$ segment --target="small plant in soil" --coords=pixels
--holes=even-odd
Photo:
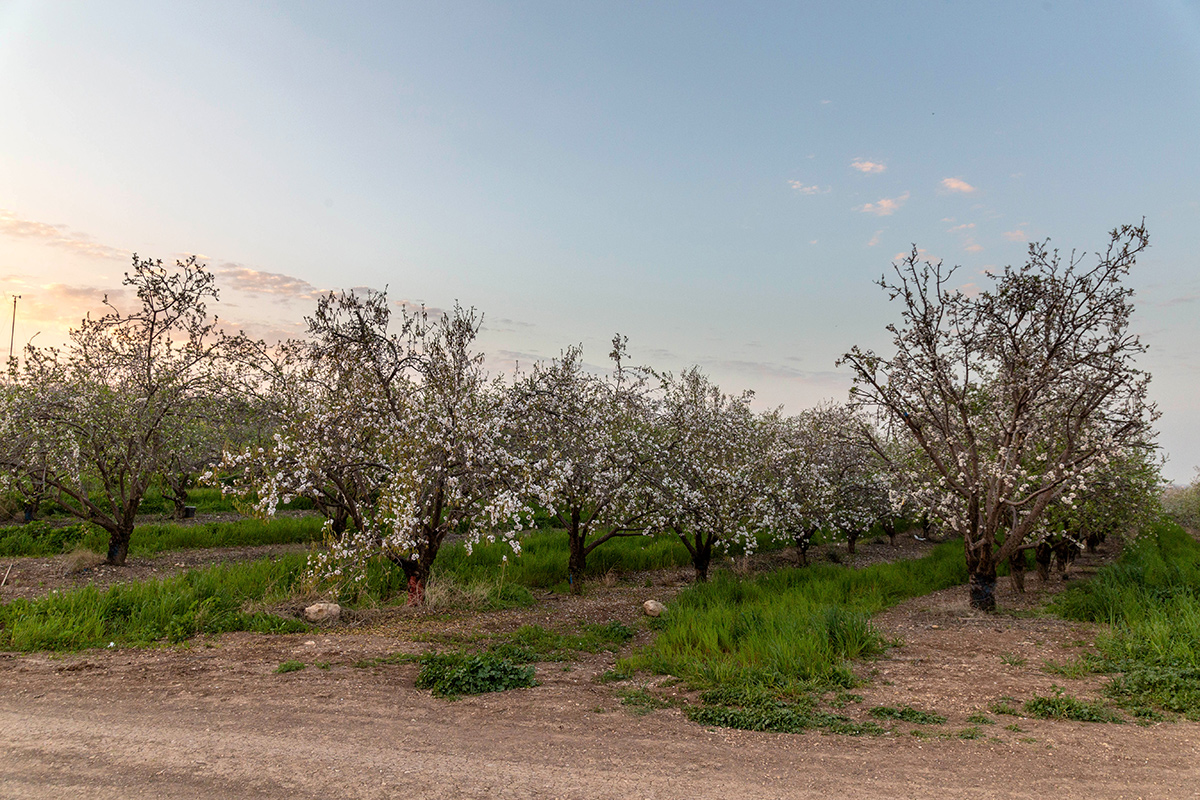
[[[1006,665],[1018,667],[1023,666],[1028,662],[1024,657],[1018,656],[1012,653],[1003,653],[1000,658],[1002,663]]]
[[[994,720],[985,714],[981,712],[970,715],[967,719],[967,722],[977,725],[990,725],[995,724]]]
[[[1083,701],[1064,693],[1062,687],[1052,686],[1053,694],[1049,696],[1035,696],[1024,704],[1025,712],[1034,717],[1046,719],[1062,719],[1085,722],[1120,723],[1125,721],[1120,714],[1098,703]]]
[[[304,662],[296,660],[287,660],[278,665],[275,671],[276,674],[284,674],[302,670],[306,668],[306,664]]]
[[[878,719],[892,719],[917,724],[942,724],[948,721],[946,717],[938,714],[918,710],[909,706],[899,707],[877,706],[870,709],[868,713]]]
[[[1021,711],[1014,705],[1017,701],[1013,698],[1009,697],[1002,697],[993,702],[989,706],[989,710],[993,713],[1002,715],[1021,716]]]

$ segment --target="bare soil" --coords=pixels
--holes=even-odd
[[[612,654],[585,655],[575,662],[538,664],[538,687],[448,701],[413,688],[416,665],[364,663],[396,652],[419,653],[443,640],[484,636],[531,623],[568,630],[581,621],[637,622],[644,599],[667,599],[688,576],[683,571],[659,574],[652,582],[595,582],[582,597],[548,596],[532,608],[491,613],[381,609],[312,633],[283,636],[230,634],[177,647],[102,650],[64,656],[0,654],[0,796],[7,798],[476,798],[944,798],[1175,798],[1200,796],[1200,724],[1183,721],[1140,726],[1036,720],[987,713],[988,704],[1005,696],[1023,700],[1059,685],[1078,698],[1099,699],[1104,677],[1069,679],[1043,671],[1043,662],[1073,660],[1094,640],[1096,628],[1032,613],[1061,582],[1040,589],[1031,574],[1029,594],[1018,598],[1002,580],[999,614],[980,614],[967,608],[965,588],[951,589],[901,604],[877,617],[876,624],[903,644],[860,670],[869,681],[841,712],[865,721],[869,707],[907,705],[948,716],[946,725],[895,724],[884,737],[760,733],[700,727],[671,707],[640,716],[620,701],[620,690],[657,682],[651,675],[620,685],[595,680],[615,662]],[[885,544],[867,543],[855,563],[896,556]],[[274,672],[286,660],[303,661],[306,669],[284,674]],[[1091,572],[1101,557],[1084,555],[1075,572]],[[971,724],[967,717],[984,711],[994,724]],[[923,545],[907,542],[901,552],[918,553]],[[687,693],[678,687],[658,687],[659,694]],[[791,554],[767,554],[762,560],[789,559]],[[958,738],[975,727],[981,738]]]

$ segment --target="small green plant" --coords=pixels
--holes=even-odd
[[[1015,723],[1005,726],[1005,730],[1017,733],[1023,733],[1025,730]]]
[[[1027,659],[1012,653],[1005,652],[1000,658],[1003,664],[1010,666],[1020,667],[1026,665]]]
[[[1093,673],[1093,662],[1087,655],[1061,663],[1047,660],[1043,662],[1042,670],[1048,673],[1058,675],[1070,679],[1078,679]]]
[[[491,653],[468,655],[457,653],[431,653],[420,657],[421,667],[416,680],[416,688],[430,689],[434,696],[453,699],[460,695],[469,695],[536,686],[535,671],[533,665],[520,665]]]
[[[331,667],[331,663],[326,661],[319,662],[315,662],[314,666],[322,670],[329,670]]]
[[[864,699],[862,695],[843,690],[839,690],[835,694],[834,698],[830,701],[830,705],[839,709],[843,708],[849,703],[861,703]]]
[[[1052,686],[1053,695],[1047,696],[1034,696],[1024,704],[1024,711],[1031,716],[1046,719],[1062,719],[1085,722],[1118,723],[1125,722],[1121,715],[1099,703],[1087,702],[1066,694],[1061,687]]]
[[[633,689],[620,692],[621,701],[622,705],[629,707],[632,712],[640,717],[654,710],[668,708],[675,704],[641,689]]]
[[[893,719],[915,724],[942,724],[948,721],[946,717],[938,714],[917,710],[909,706],[899,707],[877,706],[867,711],[870,715],[878,719]]]
[[[989,710],[995,714],[1015,716],[1021,716],[1021,711],[1014,705],[1017,701],[1013,698],[1005,696],[993,701],[989,706]]]
[[[276,674],[284,674],[305,669],[307,665],[303,662],[298,660],[287,660],[278,665],[275,671]]]
[[[967,718],[967,722],[977,725],[991,725],[996,723],[992,718],[981,712],[973,714]]]
[[[971,726],[955,733],[956,738],[967,740],[972,740],[984,738],[984,734],[979,726]]]

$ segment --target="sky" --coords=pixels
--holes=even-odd
[[[631,360],[669,371],[699,364],[728,391],[755,390],[757,407],[797,411],[826,399],[845,400],[852,376],[834,361],[854,345],[890,352],[886,325],[900,315],[874,281],[915,245],[929,258],[961,266],[955,277],[968,291],[986,284],[985,271],[1023,261],[1029,240],[1086,254],[1104,247],[1110,229],[1145,219],[1152,241],[1129,280],[1137,293],[1134,326],[1143,339],[1170,480],[1190,481],[1200,456],[1200,2],[814,3],[653,2],[437,3],[68,2],[0,0],[0,317],[17,345],[54,345],[107,295],[117,303],[132,253],[169,262],[195,253],[216,273],[223,295],[214,310],[231,326],[268,339],[299,334],[322,291],[385,286],[391,299],[443,309],[460,302],[486,315],[480,343],[493,370],[506,371],[581,343],[588,361],[603,365],[614,332],[628,336]]]

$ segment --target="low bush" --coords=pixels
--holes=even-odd
[[[537,685],[534,675],[536,671],[532,665],[520,665],[491,653],[468,655],[457,653],[431,653],[421,658],[421,667],[416,680],[416,688],[431,689],[434,696],[454,699],[458,696],[479,694]]]

